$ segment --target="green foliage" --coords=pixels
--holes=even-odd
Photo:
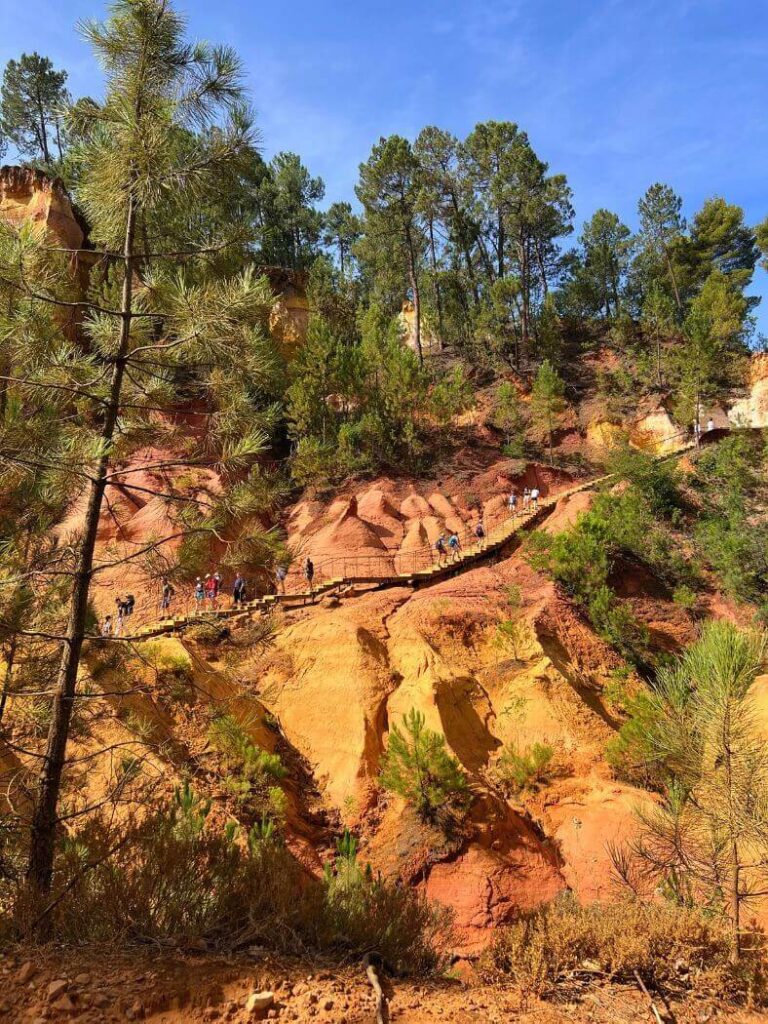
[[[179,839],[190,841],[198,839],[203,832],[212,804],[211,799],[204,799],[194,792],[188,780],[181,787],[177,787],[174,791],[172,805],[169,812],[169,820],[174,836]]]
[[[424,819],[434,820],[465,813],[470,797],[467,780],[458,762],[446,749],[444,736],[426,728],[424,714],[412,709],[403,718],[403,732],[396,724],[391,727],[387,751],[384,757],[380,780],[383,787],[407,800]]]
[[[673,463],[660,461],[650,454],[633,448],[626,442],[613,448],[607,461],[608,472],[621,480],[629,482],[654,516],[670,516],[681,507],[681,498],[678,481],[679,475]]]
[[[565,410],[564,393],[564,383],[553,367],[549,360],[545,360],[539,368],[534,383],[531,396],[531,408],[534,419],[547,434],[549,442],[550,461],[553,456],[553,440],[554,430],[559,418]]]
[[[505,453],[512,457],[519,457],[524,451],[524,422],[517,390],[511,382],[503,381],[498,387],[492,413],[493,426],[502,431],[505,437]]]
[[[760,520],[759,513],[765,498],[762,470],[764,457],[757,440],[743,435],[735,435],[702,450],[697,461],[694,484],[703,507],[695,532],[695,538],[698,551],[714,570],[726,592],[737,600],[759,603],[766,593],[768,574],[768,525]]]
[[[640,810],[641,834],[634,848],[635,854],[684,899],[693,892],[728,919],[732,933],[733,959],[738,959],[742,943],[740,920],[743,906],[748,903],[753,886],[765,882],[764,859],[768,850],[768,759],[760,729],[753,684],[765,666],[766,636],[742,631],[728,621],[714,621],[704,626],[700,638],[672,665],[660,671],[652,692],[646,744],[649,763],[660,765],[664,780],[664,801]]]
[[[529,748],[519,749],[513,744],[508,744],[503,748],[494,765],[494,776],[506,796],[517,795],[525,791],[534,792],[548,784],[551,776],[551,764],[554,753],[554,747],[536,741]]]
[[[361,343],[345,344],[334,336],[328,324],[316,317],[310,321],[308,338],[292,367],[292,380],[287,393],[289,430],[296,441],[292,462],[292,475],[301,484],[321,484],[340,480],[349,475],[404,465],[413,470],[418,468],[428,442],[429,424],[424,415],[429,410],[444,425],[469,404],[472,392],[461,370],[431,387],[428,374],[420,367],[415,354],[402,344],[398,322],[389,320],[373,305],[361,320]]]
[[[448,428],[457,416],[472,406],[474,398],[474,392],[461,366],[456,366],[449,375],[439,377],[430,390],[429,395],[429,409],[442,430]]]
[[[245,727],[229,714],[222,714],[213,719],[208,732],[210,742],[241,770],[245,778],[255,786],[263,786],[269,779],[281,781],[287,773],[279,754],[268,752],[257,746],[249,737]]]
[[[69,98],[65,85],[68,76],[66,71],[57,71],[50,59],[35,53],[23,54],[19,60],[10,60],[5,68],[0,93],[0,139],[4,136],[13,144],[21,155],[51,166],[54,162],[54,145],[60,161],[63,155],[65,140],[63,117]]]
[[[624,689],[621,700],[621,709],[628,716],[616,736],[609,741],[606,748],[606,759],[619,777],[633,784],[647,788],[661,789],[664,779],[664,762],[655,754],[652,737],[659,721],[659,707],[652,693],[644,688],[630,694]]]

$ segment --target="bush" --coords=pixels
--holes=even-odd
[[[432,821],[443,815],[443,823],[447,825],[449,817],[462,816],[467,810],[470,796],[466,777],[455,758],[447,752],[443,736],[425,727],[425,715],[412,709],[403,719],[404,733],[394,724],[390,732],[388,748],[384,758],[380,780],[384,788],[401,796],[411,803],[422,818]]]
[[[622,709],[628,716],[619,731],[606,745],[606,760],[620,778],[633,784],[654,789],[661,789],[664,778],[664,766],[654,754],[652,739],[659,717],[658,705],[650,691],[641,689],[631,695],[625,691],[622,695]]]
[[[628,481],[644,500],[654,515],[668,516],[681,507],[681,498],[678,486],[678,475],[672,463],[660,461],[648,453],[634,449],[626,442],[615,447],[609,455],[607,468],[609,472],[624,480]]]
[[[736,967],[729,964],[730,940],[722,921],[704,916],[699,910],[662,903],[647,904],[637,901],[581,907],[569,896],[541,908],[519,922],[496,931],[478,966],[485,981],[513,984],[526,993],[542,997],[551,995],[570,979],[606,975],[615,980],[635,983],[635,972],[646,985],[658,991],[679,993],[681,987],[765,1003],[766,993],[763,941],[757,942]]]
[[[256,823],[242,842],[236,822],[215,833],[209,823],[208,804],[186,786],[169,806],[155,807],[142,822],[126,821],[120,834],[97,818],[64,844],[56,864],[54,890],[65,894],[52,911],[55,938],[65,944],[193,944],[203,939],[212,949],[230,949],[256,942],[274,950],[298,954],[332,954],[346,959],[375,950],[396,970],[406,974],[436,968],[449,937],[450,916],[413,889],[356,871],[345,886],[310,879],[282,842],[270,821]],[[37,911],[27,889],[18,889],[14,909],[6,924],[13,938],[32,939]]]
[[[212,721],[208,731],[208,737],[217,750],[221,752],[233,766],[237,768],[250,783],[258,788],[264,787],[270,780],[279,781],[287,776],[287,772],[280,754],[271,754],[257,746],[249,736],[246,728],[230,715],[219,715]]]
[[[494,767],[494,776],[503,792],[508,796],[521,793],[525,790],[535,791],[549,783],[551,776],[550,767],[554,752],[553,747],[535,741],[532,746],[520,752],[514,744],[506,745],[501,752]]]

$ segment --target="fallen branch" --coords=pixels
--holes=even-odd
[[[364,958],[363,962],[368,980],[374,992],[376,1000],[376,1024],[389,1024],[390,1019],[389,1014],[388,1003],[380,983],[377,970],[375,966],[371,961],[370,957],[367,953]]]
[[[657,1024],[664,1024],[664,1021],[655,1003],[641,977],[637,971],[633,972],[638,985],[648,1001],[651,1010],[656,1020]]]

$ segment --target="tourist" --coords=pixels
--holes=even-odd
[[[437,553],[438,565],[442,564],[444,559],[447,555],[447,552],[444,535],[440,535],[435,543],[435,549]]]
[[[285,587],[287,575],[287,570],[285,566],[281,565],[276,567],[275,577],[276,575],[277,592],[280,593],[285,594]]]
[[[712,432],[715,428],[715,424],[713,419],[710,415],[710,417],[707,422],[707,432]]]
[[[528,510],[530,501],[530,491],[528,487],[525,487],[523,494],[523,501],[522,503],[524,512]]]
[[[125,601],[124,614],[125,617],[131,616],[133,614],[135,603],[135,596],[129,593],[126,597]]]
[[[116,600],[116,616],[114,622],[114,635],[117,636],[121,635],[124,618],[126,614],[126,602],[119,594]]]
[[[104,619],[101,629],[101,633],[102,637],[110,637],[112,634],[112,619],[111,615],[107,614]]]
[[[304,567],[304,575],[308,583],[310,593],[313,593],[314,565],[309,555],[305,560]]]
[[[478,522],[475,527],[475,535],[478,541],[480,549],[482,549],[486,535],[483,519],[481,518]]]
[[[517,496],[515,491],[511,491],[508,497],[507,503],[510,515],[515,516],[517,512]]]
[[[163,578],[161,602],[161,611],[169,611],[172,598],[175,592],[173,587],[167,578]]]
[[[453,560],[456,561],[459,556],[461,544],[457,533],[453,532],[450,536],[448,542],[448,546],[453,556]]]
[[[538,487],[534,487],[530,493],[530,499],[533,506],[533,511],[538,511],[538,501],[540,493]]]
[[[205,591],[203,582],[201,578],[197,576],[194,589],[194,595],[195,601],[198,607],[199,608],[203,601],[205,596]]]
[[[205,589],[205,596],[212,609],[216,609],[218,594],[218,586],[215,578],[210,574],[206,574],[204,587]]]
[[[233,605],[236,606],[245,602],[246,583],[244,577],[238,572],[234,580],[232,593]]]

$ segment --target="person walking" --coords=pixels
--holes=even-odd
[[[135,604],[135,599],[134,595],[128,593],[125,600],[124,613],[124,617],[128,617],[132,615],[134,610]]]
[[[278,565],[275,572],[276,582],[276,591],[279,593],[285,594],[286,590],[286,585],[287,571],[286,567],[282,565]]]
[[[244,604],[245,600],[246,585],[244,577],[238,572],[234,580],[232,594],[233,602],[233,606],[241,605]]]
[[[310,594],[313,595],[313,583],[315,568],[314,570],[314,565],[310,557],[308,556],[305,561],[304,566],[304,574],[308,584]]]
[[[101,633],[102,637],[110,637],[112,634],[112,619],[111,615],[107,614],[104,619],[101,629]]]
[[[710,415],[710,417],[707,422],[707,426],[706,428],[707,432],[712,432],[715,428],[715,424],[713,419]]]
[[[484,549],[484,544],[486,536],[486,533],[482,516],[476,525],[474,532],[477,539],[480,550]]]
[[[530,491],[528,487],[524,488],[522,505],[523,507],[523,512],[528,511],[530,502]]]
[[[114,635],[119,636],[122,632],[123,623],[126,612],[126,603],[122,597],[119,594],[116,599],[116,615],[113,623]]]
[[[217,585],[214,577],[210,574],[206,574],[204,587],[205,589],[205,596],[212,610],[215,609],[217,601]]]
[[[171,601],[175,591],[167,577],[163,579],[161,597],[161,611],[166,612],[170,610]]]
[[[451,552],[454,562],[459,558],[461,544],[457,533],[453,532],[450,536],[448,542],[448,546]]]
[[[447,556],[448,553],[446,548],[445,537],[441,534],[435,543],[435,549],[437,553],[437,558],[438,566],[442,565],[444,560]]]
[[[540,493],[538,487],[533,487],[530,493],[530,497],[534,512],[538,511],[538,501]]]
[[[511,516],[516,516],[517,512],[517,495],[515,491],[511,491],[508,497],[507,502],[508,509]]]
[[[194,589],[194,599],[199,610],[205,597],[205,591],[203,582],[201,578],[197,576]]]

